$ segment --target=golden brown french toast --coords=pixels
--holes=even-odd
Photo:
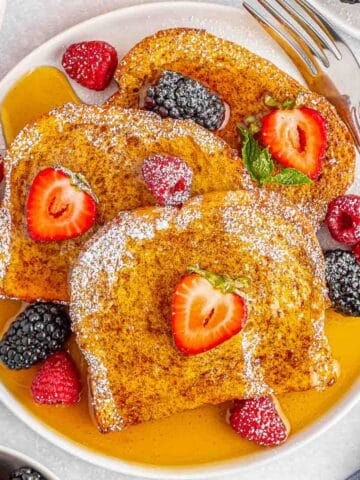
[[[5,195],[0,212],[0,294],[30,301],[37,299],[69,301],[67,282],[69,269],[87,239],[97,230],[98,226],[111,219],[120,211],[154,204],[155,200],[145,184],[142,175],[142,164],[147,156],[160,153],[179,157],[187,163],[193,172],[191,194],[199,194],[216,190],[230,190],[240,188],[246,183],[246,177],[242,173],[242,164],[234,151],[222,140],[189,121],[162,121],[156,114],[138,111],[128,111],[115,107],[106,109],[96,106],[77,106],[69,104],[59,109],[54,110],[23,130],[12,144],[5,159],[6,179]],[[30,238],[26,219],[27,201],[30,187],[38,173],[49,167],[64,168],[84,175],[98,200],[96,222],[93,228],[78,238],[60,241],[39,242]],[[36,221],[37,211],[31,213]]]
[[[324,311],[327,305],[323,256],[310,222],[291,204],[272,192],[257,190],[206,194],[189,200],[181,208],[165,207],[149,207],[121,213],[96,234],[85,246],[72,271],[70,311],[79,346],[88,362],[95,413],[101,432],[109,432],[142,422],[167,416],[208,403],[215,404],[236,398],[249,398],[270,393],[280,393],[326,387],[337,379],[337,370],[324,333]],[[243,330],[212,349],[196,355],[186,355],[175,347],[172,334],[171,307],[174,291],[181,277],[186,274],[190,265],[234,278],[245,275],[250,283],[242,289],[249,314]]]
[[[265,188],[280,192],[290,200],[298,205],[317,227],[324,218],[328,203],[337,196],[345,193],[353,181],[355,164],[355,150],[349,133],[333,107],[326,99],[310,91],[267,60],[261,58],[239,45],[219,38],[203,30],[176,28],[161,31],[142,40],[128,52],[119,64],[115,76],[119,86],[119,91],[109,102],[127,108],[139,108],[139,96],[144,86],[154,84],[162,73],[167,70],[178,72],[200,82],[214,92],[230,106],[230,119],[223,129],[217,130],[216,134],[225,140],[234,148],[239,148],[240,142],[236,126],[249,116],[269,110],[264,104],[264,96],[269,95],[276,98],[281,102],[295,98],[303,105],[319,111],[325,119],[327,128],[327,144],[321,176],[310,185],[290,186],[268,183]]]

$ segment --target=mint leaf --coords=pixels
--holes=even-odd
[[[272,173],[274,169],[273,161],[270,153],[268,149],[262,150],[257,142],[254,138],[251,131],[240,127],[238,128],[243,138],[242,157],[244,163],[252,178],[259,183],[263,183]]]
[[[249,172],[251,177],[256,181],[258,181],[258,178],[253,166],[254,161],[259,157],[261,153],[261,149],[257,141],[254,139],[252,134],[246,129],[239,126],[238,125],[238,129],[242,136],[243,141],[242,150],[242,159],[246,167]]]
[[[242,153],[242,159],[252,179],[256,181],[261,185],[268,183],[275,183],[283,185],[300,185],[312,183],[312,180],[303,173],[293,168],[284,168],[277,174],[273,176],[274,168],[274,161],[268,148],[262,149],[257,141],[255,140],[251,131],[238,125],[237,127],[243,138]]]
[[[309,184],[313,181],[303,173],[295,169],[291,168],[283,168],[278,174],[267,179],[267,183],[268,182],[276,183],[284,185],[298,185]]]
[[[259,156],[254,160],[252,164],[252,168],[257,180],[260,183],[266,182],[267,178],[273,173],[274,167],[273,161],[270,153],[268,147],[260,152]]]

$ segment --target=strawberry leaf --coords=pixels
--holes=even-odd
[[[288,99],[281,103],[276,99],[275,99],[269,95],[265,95],[264,100],[264,104],[269,107],[273,108],[277,108],[282,110],[285,109],[290,109],[294,108],[299,105],[297,105],[297,103],[296,99]]]
[[[283,185],[296,185],[311,184],[312,180],[303,173],[295,169],[291,168],[283,168],[278,174],[267,179],[267,182],[276,183]]]
[[[295,108],[296,104],[296,100],[285,100],[282,104],[282,109],[286,109],[288,108],[290,109]]]
[[[236,292],[240,288],[247,287],[250,283],[250,278],[241,276],[235,279],[235,280],[227,275],[221,275],[202,269],[197,266],[192,265],[188,267],[189,273],[195,273],[206,279],[213,287],[219,290],[224,294]]]

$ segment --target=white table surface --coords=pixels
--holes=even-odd
[[[102,13],[118,8],[144,2],[136,0],[9,0],[2,28],[0,32],[0,79],[28,53],[56,34],[81,21]],[[227,477],[232,480],[343,480],[360,466],[360,403],[342,420],[320,437],[289,455],[262,467],[252,468],[239,476]],[[49,443],[27,427],[0,403],[0,444],[20,450],[47,466],[62,480],[126,480],[130,478],[93,466],[66,453]],[[360,41],[346,37],[356,53],[360,59]],[[240,1],[222,0],[217,2],[235,6]]]

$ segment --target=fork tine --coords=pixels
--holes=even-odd
[[[287,0],[281,0],[282,3],[285,3],[289,12],[296,17],[299,22],[303,23],[305,29],[306,26],[308,32],[311,36],[315,36],[322,46],[327,49],[339,60],[341,61],[342,55],[334,41],[334,38],[327,25],[320,20],[318,12],[315,15],[315,11],[308,9],[304,2],[297,0],[293,0],[297,4],[297,8]]]
[[[294,39],[287,31],[279,28],[277,23],[267,18],[257,9],[256,9],[246,1],[244,1],[243,6],[263,27],[288,54],[296,64],[301,63],[303,67],[302,67],[301,71],[305,70],[309,71],[311,75],[315,76],[319,73],[316,65]]]
[[[311,53],[321,60],[325,67],[329,67],[329,62],[322,48],[318,46],[318,43],[314,41],[313,36],[309,35],[309,32],[302,27],[301,24],[297,23],[295,15],[290,12],[293,21],[295,18],[295,22],[290,20],[283,14],[279,8],[274,5],[275,4],[283,8],[281,4],[278,0],[272,1],[271,3],[267,0],[260,0],[263,7],[273,16],[293,35],[296,40],[300,39],[307,46]],[[288,11],[285,8],[284,11]]]

